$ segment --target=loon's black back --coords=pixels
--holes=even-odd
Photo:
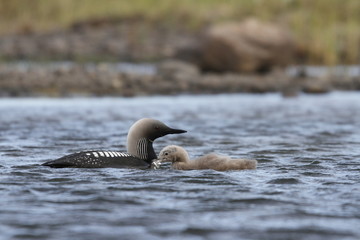
[[[127,153],[120,152],[116,151],[99,151],[87,151],[79,152],[61,157],[61,158],[43,163],[42,165],[57,168],[66,168],[70,167],[77,168],[104,168],[108,167],[117,168],[149,168],[151,164],[139,158],[133,156]]]
[[[134,123],[129,130],[127,138],[127,147],[128,153],[113,151],[85,151],[67,155],[58,159],[46,162],[41,165],[45,166],[63,168],[67,167],[84,168],[102,168],[106,167],[121,168],[149,168],[153,162],[153,160],[157,158],[156,154],[153,148],[153,141],[158,138],[170,134],[176,134],[185,133],[185,130],[170,128],[163,123],[157,120],[148,118],[143,118]]]

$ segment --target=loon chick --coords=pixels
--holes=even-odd
[[[187,151],[183,148],[179,146],[171,145],[162,149],[159,155],[159,160],[162,162],[172,162],[172,168],[178,170],[190,170],[211,169],[219,171],[236,170],[251,169],[255,169],[257,165],[257,161],[248,159],[232,159],[227,156],[223,156],[212,153],[203,156],[193,160],[190,160]]]
[[[185,133],[185,130],[170,128],[163,123],[157,120],[148,118],[144,118],[139,120],[132,125],[127,136],[127,153],[115,151],[85,151],[67,155],[58,159],[46,162],[41,165],[58,168],[72,167],[79,168],[91,168],[118,167],[149,168],[152,164],[152,160],[156,159],[157,157],[152,144],[155,139],[170,134],[176,134]]]

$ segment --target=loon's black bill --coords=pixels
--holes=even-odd
[[[170,128],[169,130],[169,134],[177,134],[186,133],[187,131],[186,130],[176,129]]]

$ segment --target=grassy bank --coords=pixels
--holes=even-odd
[[[262,0],[180,0],[92,0],[10,0],[0,0],[0,34],[29,31],[41,31],[67,27],[76,22],[96,18],[112,17],[131,18],[135,17],[143,19],[145,23],[155,23],[160,22],[176,27],[182,26],[195,30],[207,23],[234,20],[240,20],[250,17],[255,17],[267,21],[279,23],[291,29],[295,38],[298,42],[299,48],[304,54],[304,62],[311,64],[325,64],[329,65],[340,64],[358,64],[360,60],[360,1],[356,0]]]

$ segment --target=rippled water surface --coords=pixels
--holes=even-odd
[[[313,96],[305,95],[291,99],[284,99],[277,94],[256,95],[183,96],[177,97],[74,99],[0,99],[0,190],[1,194],[0,225],[1,239],[217,239],[307,239],[360,239],[360,93],[333,93],[326,95]],[[132,123],[141,117],[151,117],[159,119],[171,126],[188,130],[187,134],[167,136],[156,141],[154,146],[156,151],[169,144],[184,146],[192,157],[211,152],[257,159],[259,163],[257,170],[218,172],[212,170],[192,171],[175,171],[164,165],[158,170],[114,169],[55,169],[39,166],[42,162],[73,152],[89,149],[124,150],[127,131]]]

